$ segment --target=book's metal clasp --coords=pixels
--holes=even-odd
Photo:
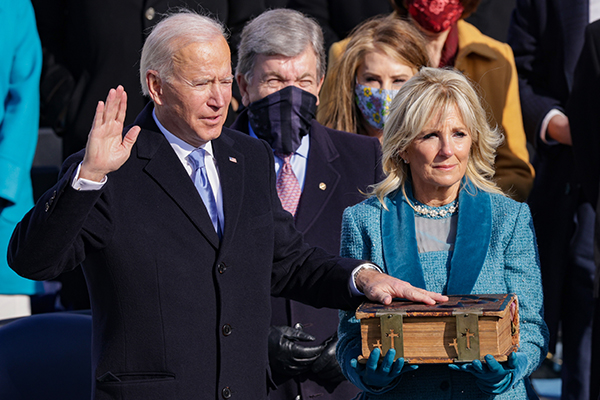
[[[385,355],[389,349],[395,349],[396,351],[395,360],[404,356],[403,329],[403,315],[388,314],[380,317],[381,337],[381,356]]]
[[[461,362],[468,361],[472,361],[476,359],[480,359],[480,348],[479,325],[478,326],[479,317],[482,313],[481,310],[474,309],[476,310],[455,310],[454,314],[456,318],[456,335],[455,343],[449,344],[455,347],[458,355],[457,361]]]

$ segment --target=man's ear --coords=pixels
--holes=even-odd
[[[242,104],[246,107],[250,104],[248,90],[248,83],[244,75],[240,74],[236,75],[236,81],[237,81],[241,96],[242,96]]]
[[[146,73],[146,81],[148,88],[150,97],[156,105],[162,105],[163,83],[157,71],[153,70],[148,70]]]
[[[319,98],[320,91],[322,87],[324,80],[325,76],[323,76],[318,84],[317,89],[317,100],[316,104],[318,107],[320,100],[320,96]]]

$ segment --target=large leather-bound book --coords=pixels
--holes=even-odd
[[[510,353],[518,349],[519,341],[519,320],[517,295],[511,294],[483,294],[481,295],[451,295],[448,302],[433,305],[397,300],[386,306],[378,303],[365,302],[356,310],[356,317],[361,323],[362,355],[358,360],[364,363],[374,348],[380,348],[383,355],[391,348],[396,349],[396,358],[403,357],[405,361],[412,364],[465,362],[483,358],[486,354],[490,354],[499,361],[506,361]]]

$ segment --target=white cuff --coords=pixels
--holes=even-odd
[[[80,163],[75,171],[75,175],[72,181],[71,186],[76,190],[81,191],[85,191],[100,190],[104,185],[107,181],[107,175],[99,182],[94,181],[82,178],[79,178],[80,169],[82,164]]]
[[[350,286],[351,293],[355,296],[360,296],[365,295],[356,287],[356,277],[361,270],[366,269],[370,269],[375,270],[380,273],[383,273],[383,270],[378,266],[372,263],[363,263],[357,267],[352,271],[351,278],[349,286]]]
[[[558,115],[566,116],[564,113],[557,109],[552,109],[546,115],[543,120],[540,130],[540,139],[545,143],[550,145],[559,143],[547,135],[547,128],[551,119],[555,116]]]

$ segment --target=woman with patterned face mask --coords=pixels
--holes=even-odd
[[[469,79],[477,84],[479,93],[486,104],[486,110],[491,123],[499,127],[505,135],[505,143],[498,149],[495,164],[496,173],[494,179],[504,192],[514,199],[524,202],[533,186],[533,168],[530,162],[522,119],[518,85],[518,77],[513,53],[509,45],[495,40],[483,34],[479,30],[464,19],[476,11],[481,0],[390,0],[395,10],[390,16],[407,21],[417,28],[425,39],[427,51],[433,67],[452,67],[464,73]],[[329,63],[341,59],[348,42],[340,41],[332,45],[329,52]]]
[[[317,112],[317,120],[324,125],[336,129],[381,138],[384,125],[389,113],[389,105],[401,86],[423,66],[429,65],[429,60],[423,39],[418,31],[408,23],[399,19],[390,17],[380,17],[367,21],[358,27],[351,35],[347,46],[339,61],[330,66],[320,96],[321,103]]]

